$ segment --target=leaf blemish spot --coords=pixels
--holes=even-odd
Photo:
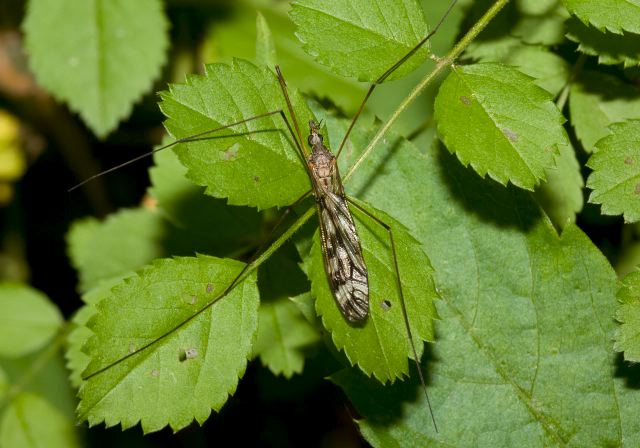
[[[236,143],[231,146],[225,151],[222,154],[223,159],[228,161],[232,161],[236,159],[237,157],[238,152],[239,148],[239,145],[240,144]]]
[[[506,128],[504,128],[503,131],[504,134],[509,140],[510,141],[514,143],[518,141],[518,134]]]
[[[183,362],[190,359],[196,358],[198,356],[198,352],[197,349],[192,347],[193,348],[188,348],[184,350],[181,350],[178,357],[180,362]]]
[[[153,369],[151,372],[151,376],[154,377],[158,377],[159,375],[159,370],[157,369]]]
[[[208,283],[206,287],[206,292],[209,293],[213,292],[214,289],[213,284],[209,283]]]
[[[472,101],[471,100],[471,99],[466,96],[460,96],[460,100],[462,104],[466,105],[470,105]]]
[[[634,193],[636,194],[640,194],[640,183],[636,184]]]
[[[132,343],[130,343],[128,349],[129,353],[134,353],[136,350],[136,348],[134,344]]]
[[[636,162],[635,161],[632,157],[626,157],[624,161],[625,164],[630,165],[632,165]]]
[[[258,183],[260,181],[260,177],[258,176],[254,176],[253,179],[255,183]]]
[[[388,311],[391,308],[392,304],[388,299],[386,299],[381,302],[381,306],[384,311]]]

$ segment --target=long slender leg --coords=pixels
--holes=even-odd
[[[117,364],[146,349],[159,340],[167,336],[190,321],[202,312],[224,297],[258,267],[305,223],[310,217],[315,208],[310,208],[271,245],[265,249],[266,245],[270,242],[277,230],[293,208],[308,196],[312,192],[309,190],[302,195],[288,207],[279,218],[276,224],[248,262],[225,288],[224,290],[209,302],[199,311],[156,340],[96,371],[82,378],[86,380],[97,375]],[[283,111],[279,109],[242,120],[180,139],[137,157],[117,166],[97,174],[75,186],[69,191],[73,190],[95,178],[99,177],[136,161],[177,144],[205,139],[209,134],[257,119],[278,114],[282,117],[294,141],[300,155],[304,158],[304,151],[289,122]],[[281,82],[285,81],[279,72]],[[298,126],[296,122],[296,128],[299,134]],[[288,105],[292,111],[289,100]]]
[[[396,276],[397,286],[399,293],[404,322],[418,372],[419,377],[427,403],[430,415],[436,432],[438,432],[438,429],[430,400],[427,390],[426,383],[421,367],[410,325],[403,293],[401,278],[398,264],[396,247],[393,232],[390,226],[353,201],[347,195],[347,201],[362,212],[372,219],[386,230],[389,236],[390,243]]]
[[[224,294],[235,287],[235,283],[244,273],[257,259],[264,251],[266,246],[273,238],[277,230],[291,211],[294,208],[311,194],[311,189],[302,195],[291,204],[285,210],[278,219],[276,223],[267,236],[256,250],[249,261],[236,277],[225,290]]]
[[[151,342],[107,365],[83,377],[85,381],[103,372],[148,348],[171,334],[191,321],[218,301],[225,297],[230,291],[238,285],[249,275],[254,271],[280,247],[312,216],[315,211],[315,207],[310,208],[301,216],[272,244],[265,249],[266,246],[286,217],[291,209],[307,197],[312,191],[308,191],[300,197],[285,210],[268,236],[251,258],[229,284],[215,297],[211,300],[201,309],[155,340]]]
[[[440,20],[431,32],[428,33],[424,38],[388,69],[378,78],[371,84],[352,121],[340,144],[336,153],[336,158],[339,157],[350,134],[361,114],[369,98],[377,86],[383,82],[395,71],[401,66],[427,42],[438,30],[458,0],[452,0],[447,10]]]
[[[209,135],[219,131],[252,121],[277,114],[281,116],[285,123],[289,132],[293,138],[297,149],[299,153],[304,155],[304,152],[283,110],[279,109],[251,117],[216,128],[211,129],[197,134],[179,139],[129,160],[123,163],[103,171],[92,176],[75,185],[67,190],[70,192],[78,188],[95,179],[103,176],[154,154],[168,148],[181,143],[186,143],[194,141],[204,140]],[[303,155],[302,162],[306,165]]]

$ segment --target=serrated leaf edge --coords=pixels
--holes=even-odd
[[[79,423],[86,421],[90,428],[104,422],[106,429],[120,424],[123,431],[141,423],[144,434],[157,431],[169,426],[174,433],[188,426],[195,420],[201,427],[210,416],[212,410],[219,411],[237,389],[240,379],[244,376],[253,351],[249,350],[244,358],[244,362],[237,371],[234,383],[230,385],[225,398],[220,402],[220,408],[210,407],[209,412],[201,422],[195,415],[185,426],[176,427],[169,421],[165,422],[160,428],[145,427],[141,417],[131,421],[124,422],[118,417],[112,421],[108,421],[108,416],[103,415],[97,418],[91,418],[88,412],[83,415],[79,415],[80,401],[76,410]],[[150,264],[139,269],[132,275],[124,279],[118,284],[111,288],[111,291],[115,291],[129,284],[150,270],[160,266],[174,262],[181,259],[197,259],[203,257],[240,263],[239,261],[226,258],[222,259],[208,255],[196,253],[196,257],[181,257],[177,256],[153,260]],[[227,295],[218,298],[213,302],[209,302],[187,319],[192,319],[202,312],[208,309],[219,300]],[[246,286],[246,282],[257,283],[256,275],[249,275],[241,283],[236,285],[233,289]],[[85,378],[87,375],[86,370],[82,374],[82,382],[78,391],[78,396],[82,401],[83,391],[86,384]],[[89,357],[87,368],[93,358],[85,351],[85,347],[95,335],[85,340],[81,352]],[[257,325],[250,338],[250,348],[255,345],[258,330]],[[139,354],[157,343],[158,338],[150,344],[136,351],[133,355]],[[121,358],[109,364],[108,368],[120,362],[125,358]],[[92,316],[84,327],[93,332],[90,327]],[[167,333],[167,335],[171,334],[184,323],[181,323]],[[96,315],[99,311],[98,305],[107,298],[96,303]]]

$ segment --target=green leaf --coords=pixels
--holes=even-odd
[[[626,222],[634,222],[640,220],[640,120],[635,120],[622,123],[612,124],[609,128],[611,135],[603,138],[596,143],[596,149],[586,164],[594,171],[588,176],[587,187],[593,190],[589,198],[589,202],[601,204],[603,214],[614,215],[623,214]]]
[[[547,169],[545,173],[547,180],[534,190],[536,199],[557,228],[562,229],[568,224],[576,221],[576,213],[581,211],[584,204],[583,193],[584,182],[581,172],[581,167],[576,157],[575,152],[572,146],[565,146],[560,149],[560,153],[556,160],[556,167]]]
[[[352,113],[356,111],[365,92],[364,86],[356,81],[341,77],[330,72],[329,69],[317,63],[303,51],[295,34],[295,26],[281,8],[260,10],[270,25],[278,62],[289,84],[297,86],[300,90],[319,98],[328,97],[340,108]],[[209,62],[230,61],[235,58],[253,60],[256,55],[256,44],[257,36],[255,10],[240,2],[235,2],[236,11],[229,21],[217,22],[210,27],[202,52],[202,60]]]
[[[554,378],[544,377],[538,387],[555,386],[554,408],[582,405],[593,398],[567,402],[566,391],[573,390],[571,381],[584,381],[583,371],[595,387],[613,383],[606,357],[610,350],[610,335],[599,335],[599,322],[580,322],[585,313],[597,306],[611,305],[615,288],[615,277],[606,261],[581,234],[577,242],[564,240],[563,244],[586,252],[570,253],[563,257],[563,263],[545,262],[537,277],[532,277],[531,252],[539,257],[554,249],[560,240],[526,193],[480,180],[443,151],[435,150],[422,154],[409,144],[397,147],[389,134],[383,145],[375,150],[347,185],[348,190],[398,217],[421,243],[434,265],[438,289],[448,303],[461,307],[467,319],[453,331],[442,325],[437,333],[441,338],[446,334],[447,351],[441,350],[441,340],[436,344],[435,367],[445,365],[444,388],[438,398],[431,385],[430,392],[441,431],[473,428],[448,436],[442,445],[475,446],[467,437],[487,434],[486,446],[513,446],[513,440],[518,440],[518,446],[536,446],[538,433],[529,434],[527,423],[512,422],[521,410],[508,407],[519,390],[530,390],[525,386],[501,385],[483,381],[487,363],[497,369],[505,365],[513,372],[508,381],[536,374],[530,368],[531,354],[539,341],[548,341],[547,335],[575,345],[560,348],[559,354],[576,346],[576,358],[592,356],[574,369],[560,370]],[[425,446],[422,434],[434,435],[415,371],[411,383],[404,382],[383,388],[370,381],[377,391],[367,396],[368,407],[380,403],[374,412],[362,414],[378,432],[395,433],[404,446]],[[588,411],[566,414],[562,421],[570,431],[579,423],[580,439],[585,431],[602,438],[602,423]],[[626,402],[620,416],[635,415],[632,390],[624,391],[624,380],[615,380],[616,394]],[[537,334],[531,331],[536,319],[531,307],[543,299],[545,317],[557,318],[561,323],[548,322]],[[592,353],[589,343],[583,343],[583,335],[598,339],[602,353]],[[358,138],[345,154],[353,161],[362,145]],[[559,369],[567,364],[562,357],[550,356],[544,360]],[[519,438],[500,443],[502,435],[514,433],[514,428],[523,428]],[[596,319],[607,322],[612,313],[598,309],[592,312]],[[428,377],[433,384],[434,365],[429,363]],[[381,446],[396,446],[387,437]],[[456,324],[457,318],[445,320],[448,326]],[[590,265],[577,264],[587,256]],[[632,429],[634,422],[627,419],[624,424]],[[532,284],[541,289],[532,295]],[[455,394],[447,401],[449,389]],[[376,444],[368,431],[366,438]],[[562,288],[553,282],[566,282]],[[576,443],[581,446],[605,445]],[[356,375],[359,385],[365,381]],[[490,349],[486,360],[484,348]],[[492,408],[492,413],[478,411]],[[634,440],[629,431],[627,440]]]
[[[264,15],[258,12],[256,18],[256,61],[259,66],[266,66],[271,67],[275,66],[277,62],[275,44],[269,27]]]
[[[62,357],[57,353],[62,341],[57,338],[54,342],[33,353],[17,358],[0,358],[0,365],[6,374],[7,380],[10,385],[9,400],[4,403],[0,403],[0,407],[24,393],[37,395],[63,414],[67,421],[73,424],[75,417],[75,410],[77,403],[75,396],[76,391],[71,389],[68,379],[68,372],[65,368]]]
[[[392,82],[386,82],[377,86],[374,93],[367,101],[366,110],[383,120],[395,113],[399,102],[403,98],[407,97],[417,84],[421,81],[433,70],[437,63],[434,59],[430,58],[416,70],[405,76]],[[416,135],[416,130],[425,128],[425,124],[432,122],[433,110],[433,103],[438,91],[439,83],[432,83],[420,94],[420,99],[411,103],[400,116],[394,125],[394,132],[407,136],[411,136],[414,142],[419,145],[428,145],[436,130],[431,126],[427,126],[426,131]],[[470,1],[466,0],[460,0],[455,5],[438,30],[429,40],[432,53],[440,55],[447,53],[456,42]],[[446,12],[450,4],[446,2],[435,2],[431,0],[420,0],[421,5],[431,24],[435,24]],[[359,106],[365,95],[365,91],[358,91],[356,99]],[[345,117],[353,117],[356,110],[345,112]],[[326,96],[332,92],[324,92]]]
[[[227,198],[230,205],[249,205],[261,209],[277,206],[289,205],[311,188],[305,168],[281,117],[275,114],[223,130],[203,140],[177,145],[175,150],[183,164],[188,168],[187,177],[198,185],[206,186],[205,193],[218,198]],[[187,137],[262,114],[283,109],[285,104],[283,95],[275,75],[266,69],[260,69],[246,61],[234,60],[232,64],[213,64],[206,67],[205,76],[189,76],[185,85],[172,85],[169,92],[162,93],[161,109],[168,118],[164,125],[174,138]],[[290,90],[289,94],[294,105],[298,121],[303,126],[313,117],[302,98],[296,91]]]
[[[53,337],[60,328],[62,323],[62,317],[56,306],[52,304],[46,296],[38,291],[24,285],[9,283],[0,283],[0,356],[17,357],[33,352],[42,347]]]
[[[508,27],[501,28],[499,32],[491,32],[498,27],[494,25],[502,15],[499,15],[474,41],[469,44],[464,53],[465,56],[475,61],[498,61],[505,57],[513,48],[521,45],[521,41],[517,38],[505,31]]]
[[[299,295],[289,298],[296,306],[300,312],[308,322],[315,325],[318,319],[315,310],[315,300],[310,292],[306,292]]]
[[[12,400],[2,416],[0,423],[0,447],[34,447],[67,448],[80,447],[81,445],[76,433],[74,422],[62,413],[55,407],[38,395],[27,393],[21,393]]]
[[[254,231],[261,225],[255,219],[255,211],[240,209],[228,209],[221,203],[210,198],[200,198],[199,189],[180,176],[185,170],[176,160],[176,156],[167,151],[157,155],[159,166],[152,169],[153,186],[151,193],[163,202],[161,208],[178,227],[167,221],[158,210],[149,208],[123,209],[111,215],[103,222],[90,217],[73,223],[67,237],[69,256],[80,277],[80,291],[85,292],[96,286],[100,281],[115,278],[121,278],[157,258],[169,255],[191,255],[195,252],[209,252],[226,253],[238,250],[238,245],[243,247],[248,243],[245,232]],[[220,222],[214,222],[216,216]]]
[[[303,349],[313,343],[319,340],[319,334],[308,322],[296,305],[289,298],[280,298],[274,301],[262,303],[259,309],[259,317],[258,334],[254,349],[254,354],[259,355],[262,363],[266,366],[276,375],[280,374],[287,378],[291,378],[295,374],[301,373],[304,365],[304,358]]]
[[[591,24],[599,29],[606,29],[615,33],[621,34],[625,31],[629,31],[635,33],[640,33],[640,2],[637,0],[603,0],[595,1],[573,0],[562,0],[564,6],[568,9],[570,13],[576,16],[583,22],[587,24]]]
[[[159,74],[165,60],[168,44],[167,23],[159,0],[141,0],[137,1],[119,0],[104,2],[92,0],[71,3],[58,0],[31,0],[28,5],[24,28],[31,67],[39,82],[60,100],[68,103],[71,109],[79,113],[87,125],[100,137],[104,137],[117,126],[118,122],[129,114],[135,101],[151,88],[152,82]]]
[[[99,282],[95,287],[83,294],[82,298],[85,303],[73,316],[71,320],[71,329],[67,336],[67,349],[65,352],[66,363],[67,369],[71,372],[69,379],[74,387],[79,388],[82,383],[82,373],[87,367],[90,361],[90,357],[81,349],[94,333],[85,326],[92,316],[97,312],[95,304],[102,300],[110,296],[112,288],[134,273],[127,273],[120,277],[114,277],[108,280]]]
[[[514,36],[518,36],[526,44],[551,46],[559,44],[563,42],[565,33],[565,21],[570,16],[559,0],[525,0],[514,3],[514,5],[519,11],[518,19],[514,24],[511,32]]]
[[[635,270],[624,277],[621,287],[618,292],[617,296],[620,303],[616,313],[616,319],[620,324],[616,332],[615,339],[614,350],[624,353],[625,360],[631,362],[640,362],[640,271]]]
[[[88,218],[75,222],[67,235],[68,251],[73,265],[79,273],[80,281],[79,287],[81,291],[86,291],[92,288],[101,280],[112,278],[139,268],[154,259],[165,255],[162,243],[165,237],[165,226],[161,216],[155,211],[145,208],[123,210],[109,216],[106,221],[101,222],[94,218]],[[121,250],[124,246],[128,250]]]
[[[0,367],[0,401],[2,401],[6,395],[9,390],[10,384],[7,375],[4,370]]]
[[[374,81],[406,54],[428,34],[428,29],[421,6],[414,0],[405,0],[401,2],[393,0],[298,0],[292,4],[291,17],[297,28],[297,36],[304,43],[303,48],[320,63],[328,67],[334,72],[343,76],[354,77],[361,81]],[[394,79],[412,71],[425,61],[429,54],[428,43],[420,49],[401,67],[389,79]]]
[[[71,373],[69,379],[71,383],[75,388],[79,388],[82,383],[82,373],[86,368],[90,361],[89,356],[80,350],[93,334],[85,325],[96,312],[94,305],[86,304],[75,313],[72,322],[72,328],[67,337],[67,350],[65,351],[66,365]]]
[[[602,138],[610,134],[609,125],[616,122],[621,122],[631,119],[640,119],[640,90],[632,85],[623,83],[618,78],[608,75],[591,71],[583,71],[576,82],[572,84],[569,103],[571,122],[575,129],[576,134],[582,143],[585,150],[589,152],[593,151],[595,143]]]
[[[464,54],[476,60],[489,61],[500,61],[516,48],[523,44],[548,46],[557,45],[563,42],[565,37],[565,20],[569,15],[558,0],[523,0],[516,2],[510,2],[488,25],[482,32],[466,49]],[[494,2],[490,0],[478,0],[473,3],[467,18],[468,23],[475,23],[489,8]]]
[[[414,358],[408,338],[397,283],[389,236],[385,228],[355,207],[350,207],[355,220],[369,274],[369,315],[364,325],[352,325],[344,318],[336,303],[328,282],[319,242],[319,236],[315,237],[310,264],[312,291],[316,297],[316,309],[325,327],[330,331],[332,340],[336,347],[344,352],[351,363],[382,382],[393,381],[408,374],[408,357]],[[432,320],[437,318],[433,301],[437,298],[430,262],[417,241],[412,238],[404,226],[384,213],[354,199],[350,199],[392,228],[406,309],[418,355],[422,353],[422,341],[432,341],[434,337]]]
[[[526,192],[483,181],[442,150],[430,151],[423,155],[405,148],[394,153],[381,175],[368,182],[365,198],[375,203],[389,212],[401,217],[427,253],[434,266],[438,289],[444,300],[436,302],[442,318],[437,327],[438,340],[431,360],[426,363],[429,391],[440,432],[435,434],[415,374],[411,375],[413,381],[382,388],[356,374],[341,382],[363,419],[359,423],[365,438],[374,446],[617,446],[624,440],[631,446],[637,445],[637,425],[631,416],[638,412],[637,390],[625,389],[625,379],[612,377],[614,358],[611,352],[612,321],[616,278],[607,261],[580,230],[570,225],[560,238]],[[370,171],[363,164],[363,185],[377,164],[372,159]],[[375,156],[379,164],[388,152]]]
[[[502,184],[510,181],[517,186],[532,190],[539,181],[545,179],[544,170],[555,166],[554,157],[560,147],[570,144],[562,125],[564,119],[547,92],[534,85],[531,79],[514,69],[503,65],[492,63],[483,63],[467,66],[455,67],[441,86],[435,105],[435,119],[438,125],[438,131],[449,150],[456,155],[465,166],[470,164],[482,178],[487,174]]]
[[[84,373],[85,380],[80,392],[79,417],[93,425],[103,421],[108,427],[120,423],[124,430],[140,421],[144,432],[158,431],[168,424],[175,432],[195,420],[201,424],[210,416],[211,409],[219,410],[236,387],[245,369],[258,324],[258,295],[254,279],[246,280],[228,293],[221,301],[215,301],[241,270],[243,264],[230,260],[201,256],[195,258],[180,258],[159,260],[113,289],[111,295],[96,304],[97,312],[86,325],[95,334],[83,348],[92,360]]]
[[[622,35],[605,32],[601,32],[584,24],[576,19],[568,20],[567,29],[567,37],[571,40],[579,44],[578,51],[591,56],[598,56],[598,62],[606,65],[623,64],[625,68],[640,65],[640,34],[626,33]]]
[[[148,193],[158,201],[158,206],[163,216],[186,234],[179,237],[197,242],[200,250],[206,247],[217,255],[226,255],[243,247],[252,242],[250,235],[257,235],[262,221],[262,216],[253,209],[242,207],[233,207],[226,205],[226,201],[203,195],[203,188],[195,185],[185,178],[187,170],[180,162],[176,154],[171,149],[154,154],[155,165],[148,171],[152,184]],[[141,242],[145,239],[140,237]]]
[[[569,76],[569,67],[566,61],[562,58],[543,47],[523,45],[514,45],[507,50],[499,59],[487,58],[480,58],[484,62],[500,62],[512,66],[526,75],[534,78],[534,83],[540,87],[548,91],[551,95],[555,97],[565,85]]]
[[[259,267],[258,281],[261,303],[259,314],[258,336],[252,353],[259,356],[263,364],[269,368],[274,375],[283,375],[288,379],[295,373],[301,373],[305,362],[303,350],[319,340],[319,330],[307,321],[298,307],[291,299],[307,292],[309,288],[308,279],[299,267],[297,254],[294,246],[288,244],[281,248]],[[315,316],[311,302],[311,313]]]

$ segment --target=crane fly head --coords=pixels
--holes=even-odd
[[[313,120],[310,120],[309,123],[310,130],[310,134],[308,138],[308,143],[312,148],[323,144],[323,139],[322,135],[318,133],[321,125]]]

